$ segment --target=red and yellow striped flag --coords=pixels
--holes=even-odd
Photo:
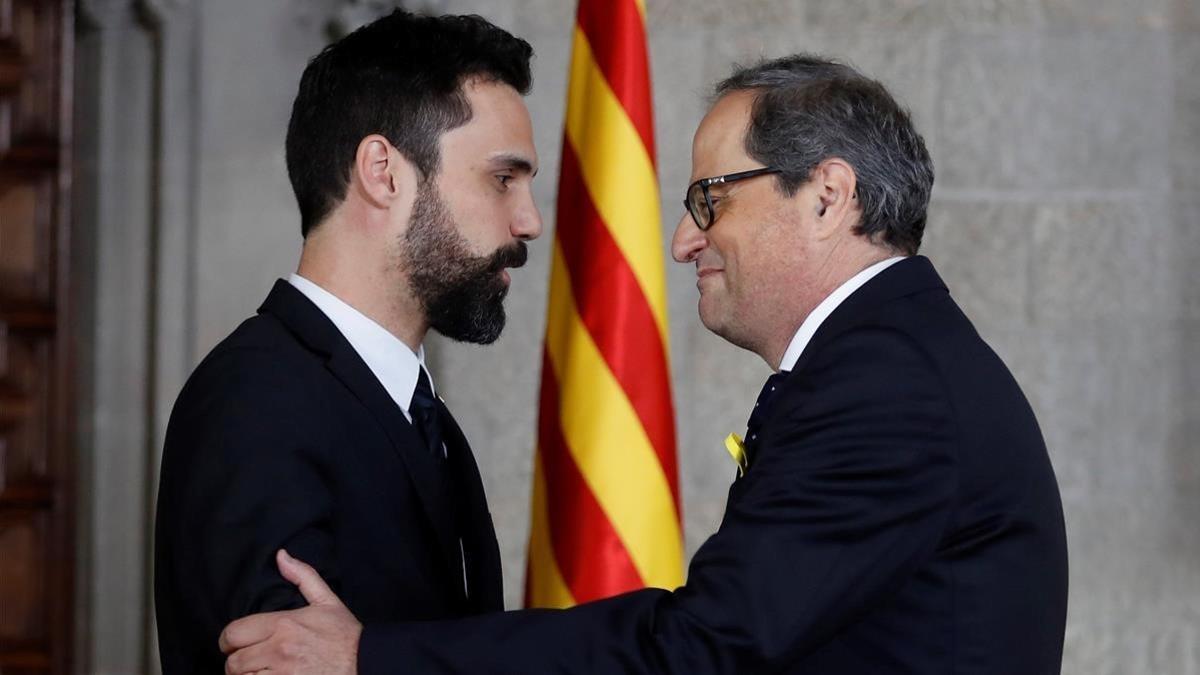
[[[564,607],[648,586],[673,589],[682,583],[682,545],[675,432],[668,363],[666,297],[659,200],[655,164],[651,98],[643,0],[580,0],[574,35],[563,146],[543,364],[525,605],[532,607]]]

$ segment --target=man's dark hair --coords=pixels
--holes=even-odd
[[[855,232],[878,240],[907,255],[915,254],[921,243],[934,176],[932,160],[907,111],[897,103],[884,86],[847,65],[813,55],[800,54],[736,68],[734,73],[715,87],[717,97],[745,89],[756,93],[744,142],[747,154],[768,166],[780,169],[775,185],[788,197],[810,179],[813,170],[824,159],[838,157],[849,163],[857,175],[857,193],[863,214]]]
[[[439,140],[442,134],[467,123],[473,114],[462,87],[471,77],[506,84],[525,95],[531,86],[530,60],[533,52],[529,44],[478,16],[418,16],[398,10],[357,30],[322,50],[305,68],[292,110],[286,141],[287,168],[300,210],[302,235],[306,236],[344,198],[357,148],[363,137],[376,133],[383,135],[418,169],[423,182],[438,173],[440,166]]]

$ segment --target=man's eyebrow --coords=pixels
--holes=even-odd
[[[498,168],[504,168],[533,175],[537,175],[537,171],[530,160],[524,156],[516,154],[503,153],[491,157],[489,161],[494,166]]]

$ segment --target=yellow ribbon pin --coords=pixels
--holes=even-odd
[[[738,472],[739,476],[744,476],[747,468],[747,458],[743,439],[735,433],[730,433],[724,440],[725,447],[733,459],[738,468]]]

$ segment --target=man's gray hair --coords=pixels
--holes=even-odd
[[[895,101],[884,86],[850,66],[814,55],[799,54],[741,67],[715,87],[716,97],[747,90],[756,93],[744,142],[747,154],[768,166],[780,169],[776,185],[788,197],[810,179],[812,172],[821,161],[835,157],[845,160],[855,171],[862,218],[855,231],[903,253],[915,255],[921,243],[934,176],[932,160],[907,111]]]

